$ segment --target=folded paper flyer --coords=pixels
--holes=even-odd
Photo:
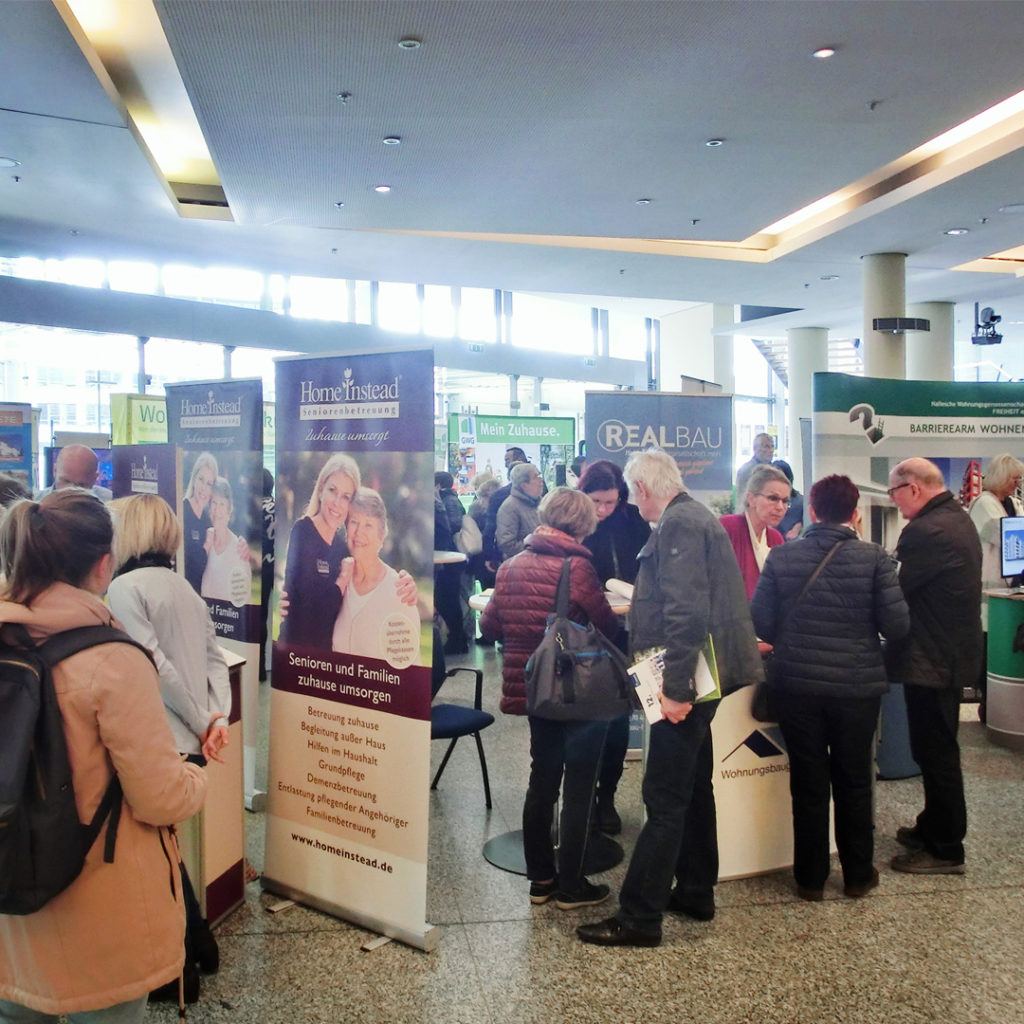
[[[628,669],[641,707],[649,723],[654,724],[662,719],[660,699],[664,666],[664,648],[649,651]],[[697,696],[695,702],[719,699],[721,695],[718,668],[712,639],[710,635],[698,655],[694,679]]]

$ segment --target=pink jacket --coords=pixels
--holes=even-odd
[[[88,855],[82,874],[64,891],[33,915],[0,917],[0,997],[51,1015],[97,1009],[138,998],[179,975],[183,960],[184,916],[176,841],[167,826],[190,817],[201,808],[207,787],[203,770],[180,759],[161,700],[157,672],[141,651],[115,642],[91,648],[70,657],[54,669],[54,680],[70,757],[79,816],[86,823],[98,805],[114,769],[120,777],[124,797],[112,865],[103,862],[105,827]],[[76,626],[119,623],[94,595],[62,583],[53,585],[30,607],[0,601],[0,623],[22,623],[38,640]]]
[[[726,531],[733,546],[745,585],[748,602],[752,598],[760,573],[751,543],[748,523],[744,513],[723,515],[719,520]],[[782,534],[774,528],[766,527],[767,542],[769,549],[785,543]]]

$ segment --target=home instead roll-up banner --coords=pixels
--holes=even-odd
[[[182,556],[178,559],[178,568],[205,600],[222,644],[246,659],[242,669],[242,714],[246,803],[254,810],[261,808],[263,795],[257,792],[255,782],[256,749],[258,734],[260,614],[262,539],[262,383],[261,379],[214,381],[166,385],[168,442],[182,451],[182,503],[178,511],[184,535]]]
[[[427,951],[437,945],[438,929],[425,923],[428,827],[433,561],[433,353],[414,352],[287,359],[278,361],[276,396],[277,497],[276,563],[284,617],[276,624],[272,677],[269,783],[264,887]]]

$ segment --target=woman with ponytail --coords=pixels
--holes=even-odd
[[[200,810],[207,785],[202,768],[181,760],[160,700],[158,675],[148,657],[132,645],[115,641],[80,650],[54,666],[53,683],[63,723],[80,821],[89,823],[114,773],[124,791],[112,863],[104,860],[105,829],[88,852],[81,875],[36,912],[22,916],[0,915],[0,1023],[33,1024],[64,1014],[70,1024],[133,1024],[143,1020],[148,993],[182,973],[184,909],[176,843],[169,827]],[[38,503],[23,500],[9,508],[0,525],[0,569],[5,579],[0,595],[0,640],[9,645],[38,644],[63,631],[84,626],[120,626],[101,599],[110,582],[113,568],[111,518],[105,506],[88,492],[71,488],[54,491]]]

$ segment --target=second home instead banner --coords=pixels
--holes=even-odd
[[[437,942],[437,930],[425,923],[428,819],[433,560],[433,356],[431,351],[279,360],[276,392],[277,482],[276,562],[280,597],[273,658],[268,809],[264,887],[427,950]]]
[[[181,518],[184,535],[183,571],[189,582],[207,602],[219,636],[228,640],[259,644],[260,575],[257,570],[262,557],[262,380],[250,379],[167,385],[168,442],[182,450],[182,500]]]

